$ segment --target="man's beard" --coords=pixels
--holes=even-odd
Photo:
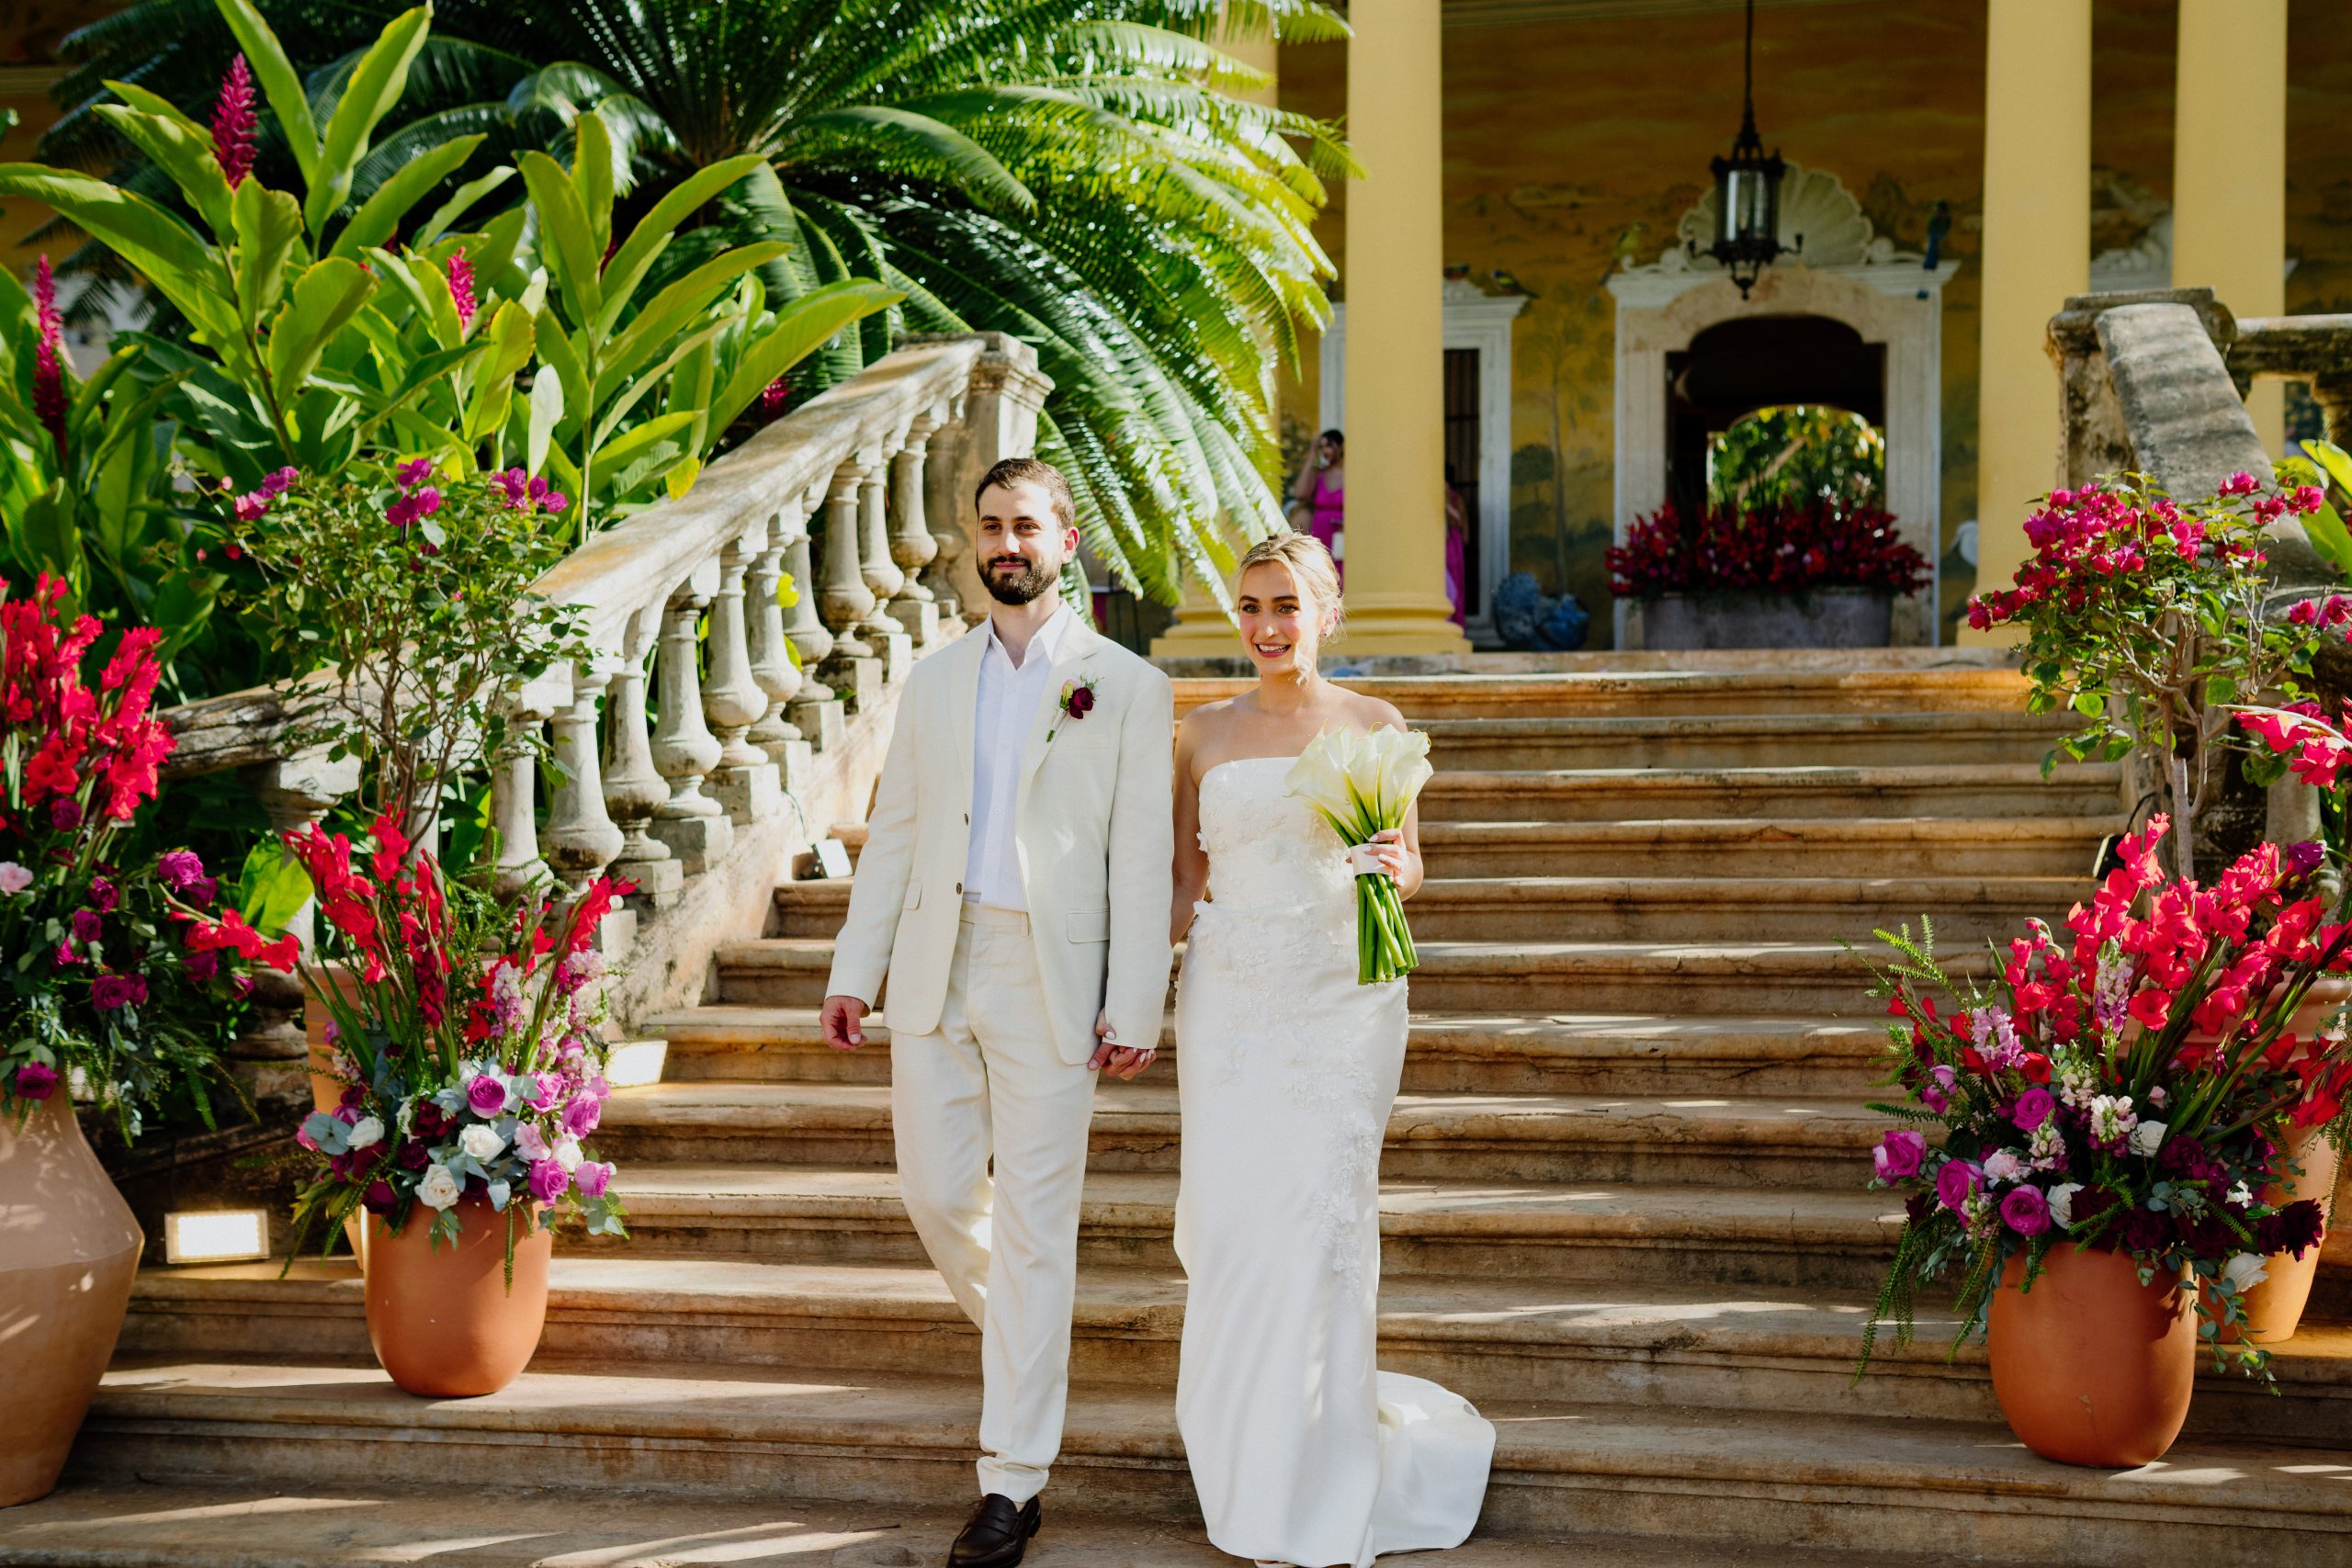
[[[1003,604],[1016,605],[1031,603],[1053,588],[1059,580],[1059,563],[1050,568],[1022,557],[1024,570],[1014,575],[1005,575],[997,570],[998,562],[991,561],[982,574],[984,587],[991,597]]]

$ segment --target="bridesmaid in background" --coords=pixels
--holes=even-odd
[[[1342,582],[1344,578],[1343,510],[1345,483],[1343,434],[1337,428],[1324,431],[1311,447],[1291,486],[1289,508],[1295,529],[1312,535],[1327,550]],[[1296,514],[1303,510],[1310,513],[1307,526],[1300,527]]]

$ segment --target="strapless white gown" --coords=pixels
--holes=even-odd
[[[1182,1153],[1174,1241],[1189,1280],[1177,1402],[1179,1425],[1212,1543],[1232,1555],[1318,1567],[1368,1564],[1380,1553],[1453,1547],[1467,1538],[1480,1512],[1495,1442],[1495,1429],[1462,1398],[1426,1380],[1375,1371],[1379,1156],[1408,1043],[1407,982],[1358,985],[1353,884],[1336,835],[1308,807],[1283,793],[1290,757],[1219,763],[1201,781],[1200,840],[1210,859],[1210,900],[1197,906],[1177,1005]]]

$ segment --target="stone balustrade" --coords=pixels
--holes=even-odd
[[[638,886],[602,935],[609,949],[628,951],[665,922],[680,930],[647,954],[668,976],[641,989],[670,1003],[701,974],[692,952],[758,931],[771,888],[790,857],[834,819],[805,799],[812,784],[830,788],[854,816],[865,803],[841,763],[854,755],[868,786],[880,745],[860,732],[884,721],[914,660],[966,627],[958,609],[974,599],[962,526],[974,485],[997,459],[1031,451],[1046,383],[1029,347],[999,334],[921,337],[781,418],[705,471],[691,491],[601,532],[540,579],[538,592],[581,609],[594,658],[550,672],[506,699],[518,740],[492,761],[492,818],[500,837],[494,883],[507,891],[548,876],[574,890],[610,870]],[[235,694],[168,712],[178,742],[167,776],[243,770],[281,829],[319,819],[358,784],[355,766],[290,753],[288,741],[327,683],[316,679],[297,687]],[[300,1061],[299,992],[271,993],[240,1049],[254,1060]],[[542,780],[537,750],[524,740],[546,735],[557,776]],[[696,900],[705,883],[729,889]]]

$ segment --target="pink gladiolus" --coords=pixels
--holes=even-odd
[[[230,186],[234,189],[250,172],[254,163],[256,118],[253,83],[246,59],[241,52],[233,58],[221,85],[211,126],[215,156]]]

